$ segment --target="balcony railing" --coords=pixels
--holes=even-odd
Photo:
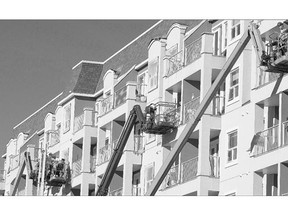
[[[15,169],[19,166],[20,160],[19,154],[11,156],[10,166],[10,170],[14,170]]]
[[[81,174],[82,163],[82,159],[80,159],[78,160],[73,162],[72,165],[72,178],[74,178]]]
[[[90,159],[90,172],[94,173],[96,170],[96,157],[97,159],[96,154],[95,156],[91,156]]]
[[[107,113],[112,110],[113,106],[113,95],[111,95],[101,101],[100,106],[100,116],[101,116]]]
[[[110,158],[112,154],[112,146],[113,145],[109,144],[107,145],[106,145],[99,150],[99,154],[98,165],[100,165],[108,161]]]
[[[125,103],[127,96],[127,86],[124,86],[124,87],[115,92],[114,97],[114,108],[116,108],[123,104],[124,103]]]
[[[278,135],[279,125],[275,125],[275,126],[269,128],[263,131],[259,132],[255,135],[257,137],[257,141],[254,146],[253,151],[253,155],[256,156],[260,155],[267,152],[271,151],[277,148],[278,148],[278,141],[279,143]]]
[[[184,104],[184,109],[183,122],[184,124],[188,122],[190,119],[194,118],[197,110],[200,104],[200,97],[198,97]]]
[[[48,140],[49,144],[48,146],[51,147],[59,143],[60,141],[60,131],[58,130],[53,130],[49,131],[49,132],[51,136],[50,135],[50,140]]]
[[[212,103],[212,114],[218,116],[224,114],[225,108],[225,97],[217,95],[216,95],[213,100]]]
[[[114,190],[110,192],[109,191],[109,196],[122,196],[122,194],[123,188],[119,188],[119,189]]]
[[[136,154],[140,154],[144,152],[144,136],[140,135],[134,135],[134,151]]]
[[[189,44],[185,47],[185,65],[188,65],[195,61],[201,57],[201,51],[202,41],[200,37],[199,39]]]
[[[220,176],[220,157],[218,156],[214,156],[210,155],[209,159],[210,163],[210,176],[212,176],[216,178],[219,178]]]
[[[167,71],[166,76],[168,77],[172,75],[181,69],[182,69],[183,65],[183,52],[181,51],[177,53],[172,56],[171,56],[167,58],[166,59]]]
[[[137,84],[136,99],[138,101],[142,102],[146,102],[147,100],[147,85],[145,84]]]
[[[5,181],[5,170],[0,170],[0,183],[6,182]]]
[[[83,128],[84,118],[84,113],[82,113],[82,114],[74,118],[74,128],[73,132],[75,133],[82,129]]]
[[[193,179],[197,176],[198,164],[198,157],[196,157],[181,163],[180,165],[176,165],[172,167],[171,168],[168,173],[164,181],[164,189],[167,188],[171,187],[175,185],[187,182]]]
[[[288,145],[288,121],[286,121],[282,123],[282,131],[283,133],[282,146],[284,146]]]
[[[132,190],[132,196],[141,196],[141,187],[140,187],[137,185],[133,185]]]

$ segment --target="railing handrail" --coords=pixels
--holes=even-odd
[[[166,55],[165,54],[164,58],[170,61],[172,61],[169,59],[171,59],[179,54],[183,52],[183,50],[181,50],[176,53],[172,55],[168,55],[170,56]]]
[[[201,38],[200,36],[198,39],[196,39],[188,44],[184,46],[186,47],[185,48],[192,46],[192,44],[194,44],[202,39]]]
[[[273,126],[266,129],[262,131],[257,132],[258,135],[268,131],[274,128],[279,127],[279,124],[275,124],[277,125],[273,125]]]

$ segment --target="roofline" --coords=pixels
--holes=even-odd
[[[137,37],[122,48],[108,58],[103,62],[104,64],[116,55],[122,51],[134,42],[138,40],[138,39],[144,35],[152,29],[161,23],[163,20],[161,20],[159,21],[152,26]]]
[[[7,153],[4,153],[1,157],[4,159],[6,156],[7,158]]]
[[[92,61],[84,60],[82,60],[78,63],[73,67],[72,66],[72,70],[73,70],[81,64],[84,63],[99,64],[104,64],[104,62]]]
[[[27,143],[27,142],[31,140],[31,138],[32,138],[37,134],[38,136],[38,132],[36,131],[26,140],[25,141],[23,145]]]
[[[184,37],[184,41],[185,40],[189,37],[200,27],[208,20],[203,19],[205,20],[203,20],[197,25],[191,29],[187,32],[186,33]]]
[[[29,116],[12,128],[14,129],[23,123],[28,119],[34,115],[50,103],[55,100],[64,93],[62,92],[59,94],[54,98],[48,102],[43,106],[37,110]]]
[[[135,70],[138,71],[144,67],[144,65],[145,67],[147,63],[148,65],[148,59],[145,60],[137,65],[135,66]]]
[[[44,133],[44,128],[42,128],[42,129],[37,131],[38,136],[39,136]]]
[[[59,101],[57,105],[60,106],[61,106],[67,101],[72,98],[76,96],[85,97],[90,97],[92,98],[96,96],[94,96],[95,94],[96,93],[92,94],[76,93],[73,92],[71,93],[60,101]]]

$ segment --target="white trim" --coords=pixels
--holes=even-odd
[[[137,71],[141,68],[146,64],[148,64],[148,59],[147,59],[142,62],[135,66],[135,70]]]
[[[38,136],[38,131],[34,132],[27,140],[26,139],[23,145],[27,143],[27,142],[31,140],[31,138],[35,136],[37,134]]]
[[[103,62],[104,64],[116,55],[126,48],[134,42],[144,35],[152,29],[161,23],[163,20],[161,20],[159,21],[148,29],[133,40],[122,48],[107,59]]]
[[[4,159],[6,156],[7,158],[7,153],[4,153],[1,157]]]
[[[99,64],[104,64],[104,62],[92,61],[84,60],[82,60],[78,63],[73,67],[72,66],[72,70],[73,70],[81,64],[84,63]]]
[[[134,65],[124,74],[122,74],[114,85],[114,87],[122,81],[120,80],[123,80],[134,68],[135,70],[135,65]]]
[[[44,133],[44,128],[38,131],[37,132],[38,136],[39,136]]]
[[[43,106],[37,110],[29,116],[12,128],[14,129],[23,123],[28,119],[34,115],[41,110],[50,103],[55,100],[64,93],[62,91],[61,93],[47,103]]]
[[[85,97],[90,97],[92,98],[96,96],[94,95],[98,95],[96,93],[92,94],[78,93],[70,93],[69,95],[64,98],[60,101],[59,101],[57,105],[60,106],[61,106],[67,101],[72,98],[76,96]]]

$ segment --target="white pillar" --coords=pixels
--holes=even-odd
[[[125,161],[123,171],[123,195],[132,195],[132,186],[133,170],[133,166],[131,154],[134,154],[131,152],[125,152],[123,156],[124,158],[125,156]]]

